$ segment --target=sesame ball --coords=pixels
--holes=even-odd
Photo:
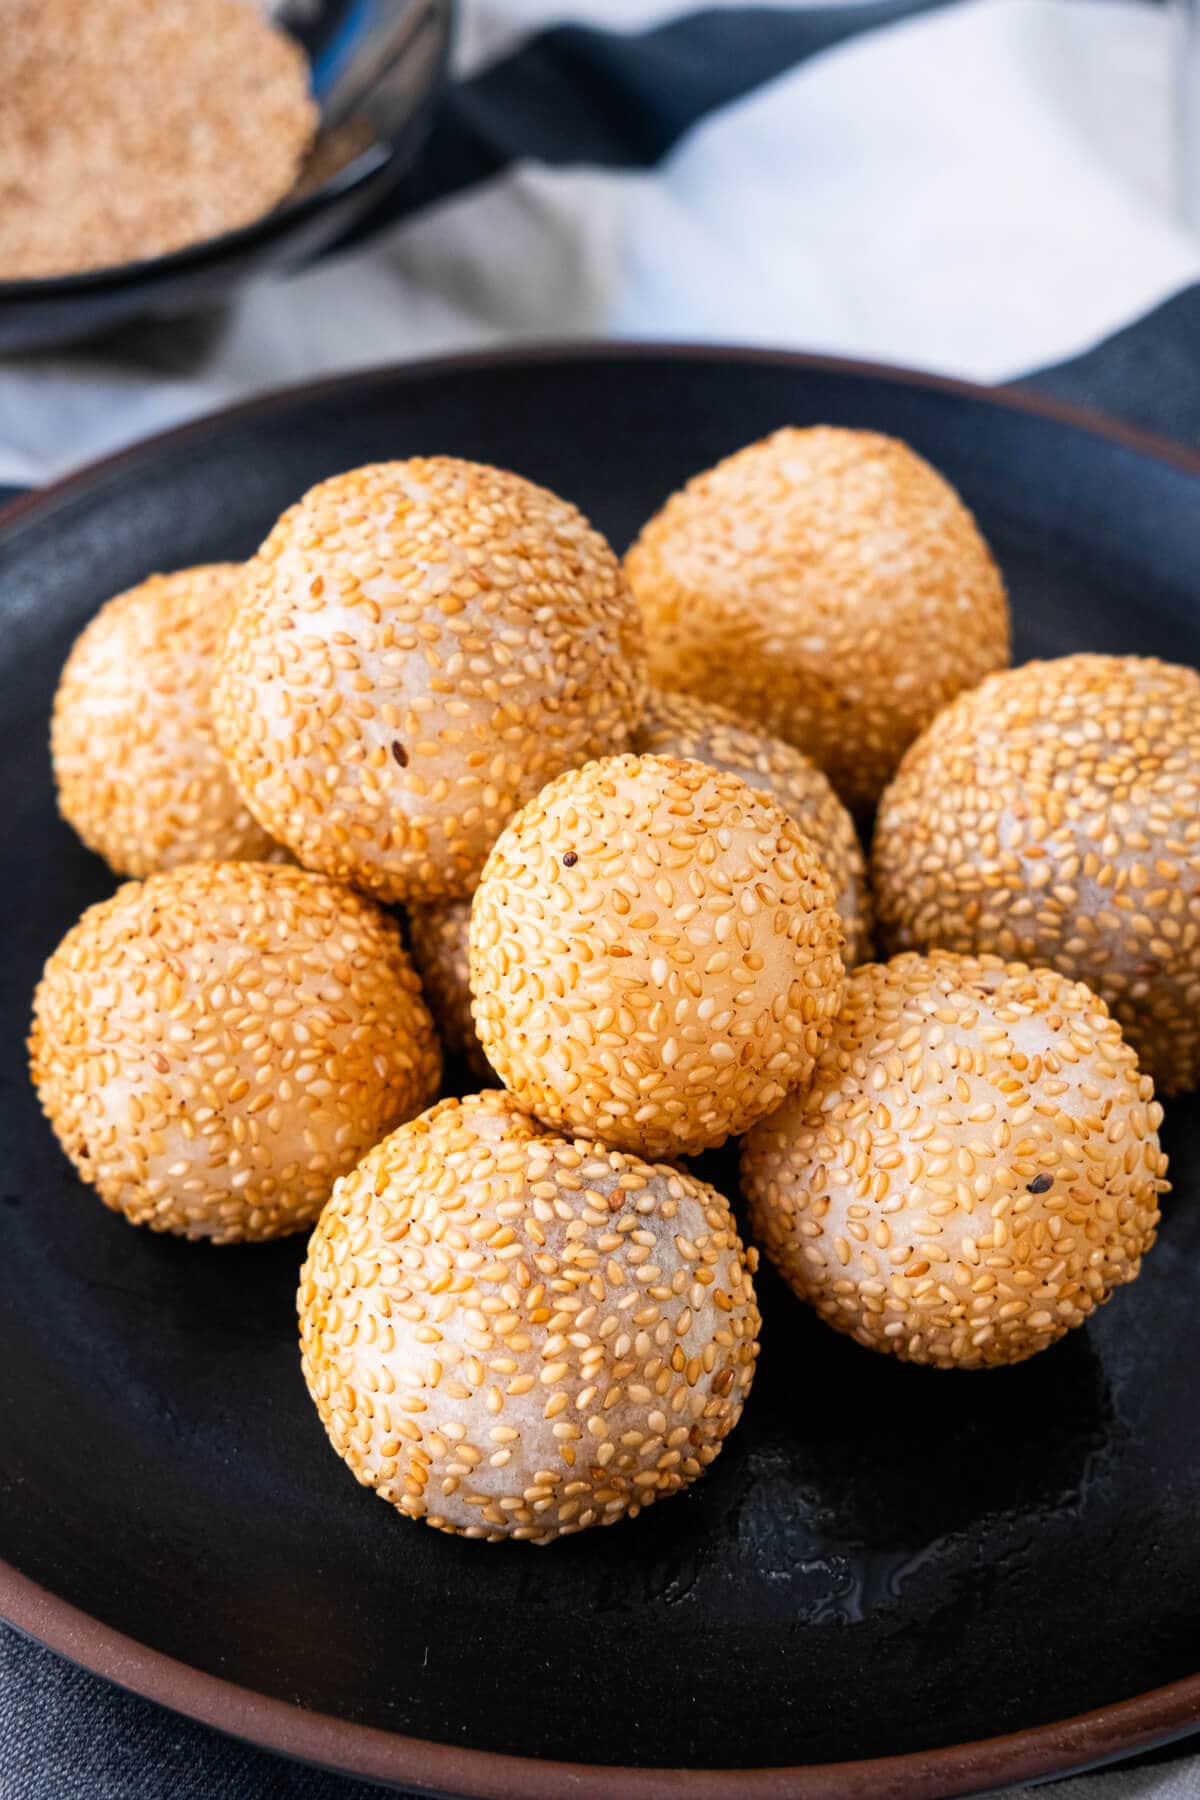
[[[411,955],[422,981],[423,992],[437,1024],[446,1051],[464,1061],[472,1074],[485,1084],[493,1081],[493,1073],[476,1035],[472,1011],[469,965],[469,936],[471,900],[467,899],[410,907],[408,914]]]
[[[468,897],[493,841],[512,813],[561,770],[625,745],[643,700],[643,643],[639,614],[613,552],[572,505],[512,473],[450,458],[420,458],[360,468],[319,484],[281,518],[259,553],[245,599],[230,627],[213,695],[217,733],[236,782],[259,821],[305,864],[393,901]]]
[[[644,528],[624,565],[646,619],[652,680],[727,704],[739,718],[756,721],[815,758],[848,806],[857,811],[872,806],[907,746],[950,698],[1009,660],[1009,620],[1004,584],[972,517],[950,485],[907,445],[877,433],[823,427],[779,430],[692,479]]]
[[[1174,1094],[1200,1082],[1200,676],[1190,669],[1147,658],[1082,654],[1031,664],[993,677],[945,711],[910,752],[881,805],[874,848],[874,873],[881,921],[890,947],[923,949],[935,945],[1045,962],[1086,983],[1104,998],[1160,1091]]]
[[[843,959],[851,964],[870,948],[871,909],[862,850],[852,819],[817,766],[794,747],[767,733],[743,728],[725,709],[684,694],[653,689],[633,740],[633,751],[695,760],[740,776],[751,786],[775,798],[809,838],[838,890],[836,904],[845,939]],[[412,955],[446,1050],[464,1059],[475,1077],[490,1082],[493,1073],[476,1036],[469,981],[470,899],[410,907],[408,914]]]
[[[31,1071],[43,1109],[81,1177],[95,1186],[105,1204],[151,1229],[219,1242],[276,1237],[309,1226],[328,1197],[334,1180],[380,1137],[430,1102],[440,1077],[440,1052],[396,925],[373,904],[323,877],[287,865],[198,863],[129,883],[85,913],[51,957],[37,990],[30,1047]]]
[[[108,601],[76,641],[62,673],[54,705],[50,744],[61,813],[89,847],[102,855],[116,873],[141,876],[193,860],[277,859],[283,854],[256,821],[233,786],[215,741],[209,706],[214,663],[244,572],[240,565],[218,564],[159,574]]]
[[[331,1441],[356,1476],[407,1515],[448,1532],[491,1541],[513,1538],[541,1543],[630,1516],[699,1478],[737,1422],[753,1377],[760,1321],[751,1278],[755,1252],[744,1253],[726,1198],[693,1176],[594,1144],[547,1135],[507,1096],[494,1091],[442,1103],[392,1134],[339,1182],[311,1240],[298,1294],[304,1376]]]
[[[469,938],[476,1029],[489,1060],[512,1092],[547,1124],[656,1158],[693,1154],[742,1131],[810,1076],[839,1004],[843,973],[832,883],[800,827],[771,799],[732,774],[680,759],[627,756],[600,761],[561,776],[522,811],[496,842],[474,899]]]
[[[849,966],[869,951],[871,913],[863,853],[852,817],[838,798],[827,777],[808,756],[769,732],[744,726],[725,708],[682,693],[653,688],[632,746],[635,752],[695,760],[738,775],[751,786],[772,796],[810,840],[834,883],[845,942],[842,955]]]
[[[833,1032],[808,1091],[794,1094],[745,1138],[741,1178],[755,1233],[786,1280],[830,1324],[870,1348],[939,1367],[973,1368],[1020,1362],[1054,1342],[1139,1273],[1141,1257],[1154,1242],[1166,1167],[1157,1134],[1162,1112],[1117,1023],[1090,989],[1050,970],[938,951],[926,957],[911,953],[853,971]]]

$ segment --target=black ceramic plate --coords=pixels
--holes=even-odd
[[[1188,1100],[1168,1110],[1175,1191],[1141,1281],[1056,1349],[1015,1370],[960,1376],[893,1365],[832,1334],[764,1275],[764,1358],[743,1423],[703,1484],[634,1522],[539,1550],[458,1542],[405,1522],[353,1482],[326,1443],[299,1376],[292,1302],[302,1243],[218,1251],[157,1238],[111,1216],[75,1180],[35,1107],[21,1046],[40,962],[81,909],[114,885],[55,816],[45,738],[52,691],[71,639],[106,596],[151,570],[250,553],[280,510],[318,477],[372,459],[443,450],[508,465],[577,499],[618,546],[687,474],[783,422],[876,426],[907,438],[958,483],[994,546],[1013,590],[1019,655],[1087,648],[1146,651],[1200,663],[1200,466],[985,393],[795,358],[617,350],[403,368],[281,396],[163,437],[21,505],[0,527],[0,710],[7,808],[5,881],[0,889],[0,1229],[0,1548],[13,1566],[0,1591],[10,1615],[91,1665],[214,1723],[337,1765],[470,1793],[563,1793],[567,1774],[485,1754],[693,1770],[686,1782],[577,1770],[571,1792],[927,1794],[976,1790],[1181,1733],[1200,1721],[1200,1110]],[[1100,1717],[1042,1730],[1095,1708]]]
[[[0,281],[0,355],[90,336],[146,314],[171,316],[213,306],[251,276],[295,268],[338,240],[405,174],[425,139],[442,83],[449,49],[453,0],[276,0],[273,11],[302,44],[310,61],[312,89],[321,116],[320,176],[303,176],[296,190],[264,217],[244,227],[155,259],[49,278]],[[357,148],[342,153],[326,137],[336,125]]]

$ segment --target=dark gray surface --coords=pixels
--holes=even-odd
[[[380,1789],[284,1760],[233,1741],[109,1685],[6,1627],[0,1627],[0,1798],[8,1800],[244,1800],[379,1800]]]

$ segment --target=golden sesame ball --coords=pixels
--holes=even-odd
[[[822,427],[780,430],[694,478],[648,523],[626,557],[626,570],[646,619],[652,680],[719,701],[798,746],[823,767],[846,804],[857,811],[871,806],[912,740],[949,698],[1009,660],[1009,620],[1004,584],[971,515],[948,483],[907,445],[876,433]]]
[[[863,853],[852,817],[838,798],[827,777],[810,758],[790,744],[764,730],[745,727],[723,707],[683,693],[652,689],[632,746],[635,752],[695,760],[738,775],[751,786],[771,795],[811,841],[833,882],[837,893],[836,903],[845,939],[843,958],[849,966],[869,952],[871,916]]]
[[[1200,1082],[1200,676],[1193,670],[1146,658],[1084,654],[1030,664],[994,677],[946,710],[910,752],[881,805],[874,848],[874,871],[881,921],[890,947],[923,949],[935,945],[1045,962],[1090,985],[1108,1004],[1160,1092],[1175,1093]]]
[[[451,1055],[462,1058],[475,1078],[489,1084],[495,1077],[478,1041],[473,1020],[469,972],[469,937],[471,899],[411,906],[408,913],[410,947],[426,999],[436,1021],[443,1044]]]
[[[505,1095],[494,1091],[441,1104],[391,1135],[339,1182],[311,1240],[298,1295],[304,1376],[331,1441],[356,1476],[408,1516],[468,1538],[546,1541],[628,1517],[700,1477],[739,1418],[752,1381],[760,1321],[750,1273],[756,1253],[744,1254],[726,1198],[693,1176],[591,1143],[547,1135]]]
[[[632,755],[600,761],[560,776],[497,839],[474,899],[469,937],[476,1029],[490,1062],[516,1096],[548,1124],[655,1158],[694,1154],[744,1129],[810,1076],[839,1004],[843,973],[832,883],[800,827],[772,800],[729,773],[684,760]]]
[[[836,904],[845,939],[843,959],[850,964],[869,949],[871,910],[861,845],[851,817],[818,767],[794,747],[764,732],[742,728],[725,709],[684,694],[653,689],[633,740],[634,752],[699,761],[742,777],[749,785],[774,797],[811,841],[838,891]],[[470,899],[409,907],[411,952],[446,1049],[465,1060],[472,1073],[485,1082],[494,1075],[475,1033],[469,978]]]
[[[30,1068],[46,1115],[81,1177],[95,1186],[106,1205],[153,1229],[218,1242],[276,1237],[311,1224],[337,1177],[386,1132],[430,1102],[441,1071],[437,1042],[397,928],[373,903],[322,877],[286,865],[195,864],[124,885],[109,899],[89,909],[52,955],[36,992]]]
[[[514,474],[450,458],[428,458],[363,467],[319,484],[281,518],[254,561],[255,577],[231,625],[214,690],[216,731],[236,781],[258,819],[306,864],[393,901],[468,897],[492,843],[513,812],[562,769],[626,745],[644,695],[642,629],[637,609],[612,550],[573,506]]]
[[[155,576],[110,600],[78,637],[62,673],[54,705],[51,746],[60,810],[82,839],[119,874],[144,875],[189,861],[281,858],[283,854],[251,814],[231,782],[215,741],[209,705],[214,664],[244,572],[240,565],[216,564]]]
[[[833,1033],[808,1091],[794,1094],[745,1138],[741,1184],[750,1203],[752,1228],[785,1279],[830,1324],[871,1348],[940,1367],[972,1368],[1019,1362],[1055,1341],[1139,1273],[1141,1258],[1154,1241],[1167,1162],[1156,1135],[1162,1112],[1117,1023],[1090,989],[1047,969],[938,951],[926,957],[911,953],[853,971]]]

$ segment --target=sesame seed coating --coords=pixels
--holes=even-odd
[[[631,749],[636,752],[698,761],[738,775],[752,787],[771,795],[811,841],[837,889],[837,906],[845,939],[843,958],[849,966],[870,952],[871,909],[863,853],[854,822],[819,766],[794,746],[764,730],[745,727],[723,707],[683,693],[652,689]]]
[[[881,804],[874,847],[874,873],[881,924],[889,946],[985,951],[1049,964],[1088,984],[1105,999],[1159,1090],[1170,1095],[1200,1082],[1200,675],[1189,669],[1147,658],[1080,654],[1024,666],[991,678],[947,709],[912,748]]]
[[[288,866],[244,863],[196,864],[127,884],[83,915],[48,961],[36,994],[30,1045],[31,1072],[42,1106],[68,1156],[109,1207],[150,1228],[221,1243],[280,1236],[311,1224],[339,1176],[380,1136],[430,1102],[440,1076],[440,1051],[397,927],[374,904],[325,878]]]
[[[190,861],[279,860],[285,854],[258,824],[235,790],[215,741],[209,706],[214,661],[244,574],[240,565],[219,563],[155,576],[108,601],[75,642],[60,679],[52,718],[51,747],[60,811],[89,847],[101,854],[117,874],[141,876]]]
[[[951,697],[1009,659],[1009,620],[1004,584],[970,513],[947,482],[907,445],[877,433],[823,427],[780,430],[695,477],[647,524],[626,557],[625,568],[646,619],[651,679],[722,703],[805,750],[824,769],[846,804],[856,811],[872,806],[908,744]]]
[[[832,882],[800,828],[775,802],[730,773],[679,759],[626,756],[599,761],[559,777],[519,814],[496,842],[474,899],[469,938],[476,1029],[488,1059],[514,1094],[547,1124],[657,1158],[693,1154],[747,1128],[810,1075],[839,1003],[843,974]]]
[[[726,709],[688,695],[656,689],[651,692],[632,746],[634,752],[698,761],[740,776],[751,786],[772,796],[809,838],[838,890],[837,907],[845,939],[844,960],[850,964],[870,949],[871,908],[862,849],[852,819],[817,766],[794,747],[762,731],[743,729]],[[408,917],[413,958],[446,1049],[465,1059],[472,1073],[486,1083],[494,1075],[475,1033],[469,979],[470,899],[410,907]]]
[[[488,1084],[495,1078],[477,1038],[472,1013],[469,960],[470,899],[411,906],[408,911],[410,947],[423,989],[445,1047],[451,1054],[464,1059],[473,1076]]]
[[[1090,989],[1047,969],[938,951],[926,957],[911,953],[853,971],[831,1038],[808,1091],[795,1093],[746,1137],[742,1149],[742,1185],[751,1207],[752,1228],[786,1280],[827,1322],[869,1348],[941,1367],[975,1368],[1022,1361],[1078,1325],[1121,1284],[1135,1278],[1155,1236],[1167,1165],[1156,1135],[1162,1112],[1116,1022]]]
[[[408,1516],[468,1538],[544,1542],[628,1516],[692,1483],[713,1460],[741,1413],[753,1376],[760,1320],[751,1277],[756,1252],[743,1252],[727,1200],[693,1176],[597,1145],[548,1135],[506,1095],[493,1091],[461,1100],[448,1099],[392,1134],[338,1183],[311,1239],[298,1294],[304,1376],[331,1441],[357,1477]]]
[[[319,484],[281,518],[254,561],[255,578],[231,625],[213,695],[218,737],[237,783],[260,822],[305,864],[390,899],[423,901],[469,896],[491,844],[513,812],[560,770],[625,745],[644,698],[642,631],[638,612],[613,552],[573,506],[516,475],[448,457],[366,466]]]

